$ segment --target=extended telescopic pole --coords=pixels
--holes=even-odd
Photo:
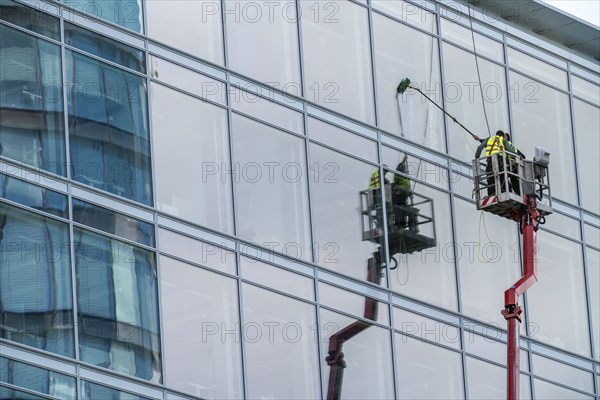
[[[454,117],[447,112],[434,101],[429,97],[422,92],[419,87],[414,84],[411,84],[410,78],[404,78],[400,83],[397,89],[398,94],[403,94],[408,87],[417,91],[438,108],[446,115],[450,118],[467,132],[474,138],[477,139],[478,136],[475,135]]]

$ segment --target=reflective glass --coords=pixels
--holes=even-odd
[[[368,17],[367,9],[351,2],[337,0],[322,2],[301,2],[301,16],[305,77],[306,99],[361,121],[371,124],[375,123]]]
[[[396,362],[398,367],[396,374],[399,390],[399,399],[411,400],[416,399],[455,399],[464,398],[461,354],[397,333],[394,335],[396,346]]]
[[[600,345],[597,344],[600,337],[600,252],[587,248],[586,253],[588,277],[589,293],[589,298],[591,310],[592,327],[593,331],[593,337],[595,341],[595,356],[596,360],[600,360]]]
[[[498,399],[506,398],[507,373],[506,369],[468,356],[466,359],[468,393],[469,399],[479,400]],[[520,399],[527,400],[532,398],[531,393],[530,376],[522,374],[520,376]],[[536,398],[541,399],[546,399],[545,397],[541,397],[536,390]]]
[[[157,208],[165,213],[224,232],[233,233],[233,220],[231,178],[233,172],[230,166],[227,115],[226,110],[154,83],[151,85],[153,134],[155,159]]]
[[[536,354],[532,354],[533,373],[538,376],[581,390],[593,393],[594,391],[593,373],[581,370],[559,362],[554,361],[542,356]]]
[[[241,270],[243,278],[261,284],[288,294],[304,298],[314,302],[314,282],[312,278],[300,275],[276,266],[271,265],[245,256],[240,257]]]
[[[145,2],[148,28],[148,36],[174,48],[216,64],[223,64],[223,41],[221,4],[220,0],[200,0],[196,1],[180,0],[153,0]]]
[[[319,304],[329,307],[360,317],[375,321],[385,325],[390,325],[389,311],[389,307],[386,303],[380,302],[373,298],[365,296],[321,282],[319,282]]]
[[[481,87],[477,79],[477,71],[475,61],[475,56],[452,45],[444,43],[443,47],[445,83],[445,92],[447,111],[475,134],[483,139],[495,134],[498,129],[506,131],[510,129],[508,113],[508,93],[506,87],[505,68],[481,58],[478,59],[481,82]],[[479,144],[476,140],[451,119],[447,117],[447,122],[451,155],[465,162],[470,163]],[[486,112],[489,123],[489,133],[486,121]],[[483,88],[483,100],[481,93]]]
[[[66,51],[68,79],[72,82],[68,91],[70,148],[72,176],[74,180],[119,196],[149,205],[153,204],[151,181],[150,148],[147,115],[146,85],[144,79],[132,74],[71,51]]]
[[[528,311],[528,319],[535,329],[534,339],[553,346],[587,357],[591,357],[585,287],[584,282],[582,247],[578,244],[543,231],[538,231],[537,240],[538,282],[527,291]],[[557,296],[557,293],[569,293],[569,296]],[[557,314],[562,316],[559,321],[555,318]]]
[[[224,4],[227,28],[228,59],[230,68],[289,94],[301,95],[301,90],[296,5],[295,0],[280,0],[269,2],[253,2],[234,0],[226,0]]]
[[[441,93],[439,56],[437,39],[381,15],[373,14],[373,22],[378,101],[379,126],[386,131],[436,150],[446,151],[442,116],[442,112],[415,90],[409,89],[400,96],[397,91],[400,81],[407,77],[434,101],[441,105]],[[401,46],[398,42],[398,38],[403,38]]]
[[[80,11],[86,16],[100,18],[118,25],[132,30],[139,33],[143,33],[143,21],[141,0],[120,0],[116,1],[94,0],[60,0],[66,5],[74,8]]]
[[[375,265],[377,258],[383,259],[381,241],[383,237],[376,226],[369,226],[370,222],[378,225],[377,212],[381,210],[381,199],[374,194],[368,207],[367,202],[371,177],[378,168],[311,143],[310,148],[310,170],[313,226],[314,234],[314,260],[323,267],[362,280],[369,279],[369,265]],[[370,276],[372,282],[377,283],[377,273]],[[372,210],[364,215],[362,210],[368,211]]]
[[[146,71],[145,62],[145,54],[143,51],[114,40],[110,39],[99,34],[81,27],[65,22],[64,26],[65,32],[65,43],[87,52],[134,70],[144,73]]]
[[[551,217],[547,218],[543,228],[551,230],[573,239],[581,240],[581,230],[579,221],[562,214],[554,212]]]
[[[232,274],[236,274],[236,257],[235,253],[222,247],[185,236],[160,227],[158,232],[160,247],[160,251],[211,268],[223,271]]]
[[[237,282],[233,279],[162,256],[160,260],[161,276],[161,292],[165,350],[164,349],[166,371],[165,382],[170,387],[200,397],[210,399],[239,399],[243,397],[240,334],[238,307]]]
[[[81,390],[82,400],[92,400],[107,399],[114,400],[149,400],[149,399],[116,389],[94,383],[83,380],[81,382]]]
[[[534,385],[536,398],[547,400],[562,400],[566,399],[573,400],[593,400],[594,397],[585,395],[581,393],[562,387],[553,384],[539,379],[534,379]]]
[[[393,168],[397,171],[403,172],[411,178],[416,178],[420,180],[443,189],[448,190],[448,183],[450,179],[447,169],[440,167],[421,158],[410,155],[395,148],[383,145],[382,148],[382,159],[385,166],[391,169]],[[401,171],[401,163],[407,156],[405,171]],[[413,181],[411,185],[420,185]]]
[[[72,399],[76,398],[76,382],[74,377],[69,376],[56,372],[48,370],[11,359],[0,357],[0,381],[6,383],[21,387],[41,393],[65,399]],[[12,397],[4,397],[0,396],[3,399],[12,399]]]
[[[49,37],[56,40],[60,40],[59,19],[42,11],[11,0],[0,0],[0,19],[4,20],[32,31]]]
[[[307,172],[304,140],[238,115],[233,115],[232,122],[233,128],[234,166],[239,174],[236,178],[237,213],[239,226],[238,236],[257,244],[285,254],[293,258],[312,260],[309,214],[308,207]]]
[[[599,248],[600,248],[600,229],[596,227],[586,224],[584,224],[585,243],[589,246],[593,246]]]
[[[294,399],[300,400],[321,398],[316,333],[316,315],[315,306],[264,290],[248,284],[243,284],[244,323],[242,331],[242,336],[245,343],[245,351],[247,398]]]
[[[227,94],[225,84],[215,79],[155,56],[150,56],[151,76],[160,81],[201,97],[225,105],[227,102]]]
[[[45,400],[46,398],[44,397],[33,395],[29,393],[16,390],[3,386],[5,385],[0,385],[0,398],[5,399],[33,400]]]
[[[504,62],[503,44],[478,33],[474,32],[475,49],[473,46],[473,36],[470,29],[442,18],[441,21],[441,27],[443,38],[472,51],[476,50],[478,55],[482,55],[502,63]],[[447,82],[452,82],[446,75],[445,77]],[[474,55],[471,56],[474,65]]]
[[[2,322],[0,333],[2,338],[70,357],[74,357],[73,312],[70,259],[68,225],[8,206],[0,203],[0,301],[0,315]]]
[[[461,337],[459,329],[451,325],[438,321],[398,308],[393,308],[394,322],[394,328],[400,330],[405,333],[416,337],[422,340],[427,340],[443,344],[459,350],[461,349]]]
[[[309,117],[308,122],[308,132],[310,137],[330,146],[336,147],[351,154],[373,162],[378,162],[377,149],[377,143],[368,139],[317,119]]]
[[[77,277],[79,340],[80,357],[82,361],[154,382],[161,382],[161,361],[157,289],[156,263],[154,254],[143,249],[80,229],[74,228],[75,262]]]
[[[396,195],[395,188],[390,190],[386,187],[386,199],[392,198],[386,202],[388,213],[388,232],[393,231],[388,237],[390,252],[396,261],[391,263],[390,279],[392,289],[401,294],[421,300],[447,309],[456,310],[458,305],[456,283],[454,245],[451,228],[451,216],[449,212],[449,196],[430,187],[408,179],[399,174],[389,173],[385,177],[391,182],[399,181],[401,189],[404,181],[407,186],[407,191],[399,190]],[[403,168],[400,162],[405,158],[396,156],[392,165],[411,174],[420,175],[427,180],[436,180],[440,175],[435,173],[427,178],[426,163],[420,164],[417,158],[407,158],[408,166]]]
[[[598,126],[600,119],[600,108],[595,107],[577,99],[573,99],[573,106],[574,118],[576,137],[576,148],[578,156],[580,190],[582,206],[586,209],[600,215],[600,197],[598,189],[598,178],[597,171],[600,171],[600,157],[598,157],[598,150],[600,147],[600,137],[598,134]]]
[[[458,262],[460,270],[461,297],[464,313],[483,322],[495,325],[497,327],[503,327],[507,324],[500,312],[504,305],[504,291],[521,277],[520,256],[520,251],[517,235],[517,223],[482,211],[477,211],[474,204],[455,198],[457,245],[457,250],[460,255]]]
[[[534,147],[539,146],[550,152],[550,159],[549,172],[552,196],[577,205],[577,196],[575,176],[573,143],[568,96],[514,72],[510,72],[510,89],[514,123],[513,142],[530,160],[534,155]],[[553,140],[548,140],[550,134]]]
[[[72,201],[73,213],[73,221],[104,231],[148,246],[154,246],[154,226],[151,224],[120,213],[115,212],[74,198]]]
[[[465,348],[468,353],[491,360],[502,365],[506,365],[507,359],[507,344],[499,341],[491,337],[486,336],[482,336],[470,331],[465,331],[464,336]],[[528,352],[522,348],[519,350],[520,358],[520,367],[521,371],[529,371]],[[496,338],[500,338],[500,333],[495,332],[491,335]]]
[[[572,76],[572,88],[573,94],[589,101],[600,107],[600,87],[597,85],[573,75]]]
[[[406,23],[408,23],[433,33],[437,33],[436,15],[411,3],[400,0],[391,1],[387,0],[372,0],[372,6],[376,9],[378,9]],[[424,5],[422,1],[418,3]]]
[[[390,331],[377,326],[368,326],[354,336],[349,337],[339,332],[357,321],[350,318],[321,308],[320,312],[321,348],[321,360],[323,371],[323,377],[324,393],[331,389],[328,385],[331,368],[325,361],[330,351],[336,350],[336,346],[331,342],[336,339],[340,345],[337,349],[343,351],[343,357],[346,367],[342,369],[343,377],[341,388],[341,398],[362,400],[371,399],[387,399],[394,398],[393,374]]]
[[[540,80],[545,83],[550,84],[564,90],[568,90],[567,72],[536,58],[508,46],[508,60],[509,66]]]
[[[0,25],[0,118],[3,122],[0,126],[0,155],[56,174],[65,175],[65,145],[63,115],[61,60],[59,46],[51,44],[8,27]]]
[[[0,197],[42,211],[64,218],[68,218],[67,201],[67,196],[63,194],[3,174],[0,174]]]

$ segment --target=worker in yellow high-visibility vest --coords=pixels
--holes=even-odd
[[[491,136],[488,138],[482,140],[476,151],[475,158],[479,158],[485,149],[484,156],[488,157],[486,169],[488,177],[487,186],[488,184],[488,196],[492,196],[496,194],[495,181],[492,171],[492,165],[491,160],[489,157],[495,154],[505,151],[516,153],[514,148],[510,143],[505,141],[504,138],[505,133],[501,130],[498,130],[495,136]],[[498,158],[499,173],[504,171],[504,164],[502,158]],[[504,175],[500,173],[500,185],[501,189],[505,187]]]

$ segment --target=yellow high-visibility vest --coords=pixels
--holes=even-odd
[[[485,153],[484,155],[487,157],[497,153],[505,150],[504,145],[503,137],[497,135],[495,136],[487,138]]]
[[[380,177],[379,173],[379,169],[377,169],[372,175],[371,177],[369,189],[372,190],[379,188],[381,185]]]

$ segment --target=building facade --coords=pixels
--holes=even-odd
[[[344,341],[342,399],[498,399],[506,397],[506,328],[502,315],[503,293],[522,273],[519,224],[475,209],[471,164],[478,143],[433,104],[437,104],[482,138],[500,129],[510,132],[516,145],[531,159],[536,145],[549,150],[553,213],[538,232],[538,281],[522,300],[525,312],[521,333],[521,396],[533,399],[600,399],[600,203],[598,194],[600,97],[599,30],[536,1],[479,2],[478,9],[467,2],[378,0],[181,1],[137,0],[76,1],[0,0],[0,399],[308,399],[327,398],[332,367],[339,355],[328,352],[347,326],[360,326],[360,332]],[[419,218],[401,221],[390,208],[388,181],[406,184],[411,194],[403,199]],[[408,76],[432,101],[412,90],[398,94],[398,83]],[[412,240],[391,233],[391,220],[418,233]],[[376,197],[369,190],[375,171],[380,178]]]

